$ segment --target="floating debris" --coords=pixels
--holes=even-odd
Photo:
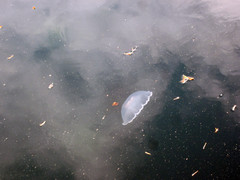
[[[232,113],[233,112],[236,110],[237,106],[238,105],[234,105],[231,109]]]
[[[7,58],[9,60],[13,58],[15,56],[13,54]]]
[[[219,128],[215,128],[214,134],[215,132],[216,134],[219,130]]]
[[[125,53],[124,54],[124,55],[128,55],[129,56],[133,54],[132,52],[127,52]]]
[[[193,173],[192,172],[192,176],[194,176],[200,171],[198,170]]]
[[[50,89],[54,88],[53,87],[53,83],[52,83],[47,87]]]
[[[118,106],[120,104],[118,102],[114,102],[113,101],[112,106]]]
[[[104,120],[106,116],[104,115],[102,118],[102,120]]]
[[[188,81],[190,81],[194,80],[194,77],[187,76],[183,74],[182,77],[182,81],[181,79],[180,83],[184,84]]]
[[[150,153],[146,151],[145,150],[145,154],[149,155],[150,157],[151,155],[151,153]]]
[[[38,125],[41,127],[44,125],[45,125],[46,121],[44,121]]]
[[[133,49],[132,47],[132,52],[135,52],[137,50],[137,46],[136,45]]]
[[[219,97],[223,97],[223,96],[222,92],[220,95],[219,93]]]
[[[0,26],[0,30],[2,28],[1,24]]]
[[[203,146],[203,150],[206,148],[207,142],[205,142]]]
[[[37,8],[34,6],[31,8],[34,10]]]
[[[180,99],[180,97],[175,97],[173,100],[175,101]]]
[[[137,49],[137,46],[135,46],[135,48],[134,46],[130,52],[126,52],[122,54],[127,55],[129,56],[133,54]]]

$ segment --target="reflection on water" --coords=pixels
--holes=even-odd
[[[32,2],[26,1],[0,2],[4,16],[0,16],[0,50],[1,54],[0,69],[0,179],[148,179],[187,179],[193,176],[200,179],[237,179],[239,168],[239,138],[240,76],[239,48],[240,44],[239,21],[240,15],[235,3],[219,0],[215,2],[202,1],[198,2],[177,0],[178,1],[133,1],[130,5],[128,1],[106,0],[86,2],[72,0],[67,2],[47,1]],[[136,120],[122,127],[121,106],[128,95],[139,90],[153,91],[153,96]],[[183,74],[195,79],[184,84],[179,83]],[[131,55],[123,55],[133,47],[138,47]],[[119,106],[112,106],[112,102],[118,102]],[[235,112],[230,110],[236,105]]]

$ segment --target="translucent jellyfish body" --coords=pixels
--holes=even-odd
[[[152,92],[148,91],[138,91],[136,92],[135,92],[128,97],[123,104],[121,109],[121,113],[123,121],[122,125],[126,125],[132,122],[140,113],[144,107],[149,101],[151,96],[152,96]]]

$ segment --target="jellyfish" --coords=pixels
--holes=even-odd
[[[123,121],[122,125],[126,125],[132,122],[140,113],[144,107],[149,101],[151,96],[152,96],[152,92],[148,91],[136,91],[127,98],[123,104],[121,109],[121,113]]]

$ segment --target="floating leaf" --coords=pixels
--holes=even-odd
[[[112,106],[118,106],[119,103],[118,102],[114,102],[113,101]]]
[[[135,48],[134,46],[130,52],[128,52],[122,53],[125,55],[131,56],[129,55],[131,55],[136,51],[137,47],[136,45]]]
[[[187,76],[183,74],[182,77],[181,81],[179,82],[183,84],[184,84],[188,81],[190,80],[190,81],[194,80],[194,77]]]
[[[9,60],[13,58],[15,56],[13,54],[7,58]]]
[[[52,83],[47,87],[50,89],[54,88],[53,87],[53,83]]]
[[[149,155],[150,157],[151,155],[151,153],[150,153],[146,151],[145,150],[145,154]]]
[[[44,125],[45,125],[46,121],[44,121],[38,125],[40,126],[40,127]]]

